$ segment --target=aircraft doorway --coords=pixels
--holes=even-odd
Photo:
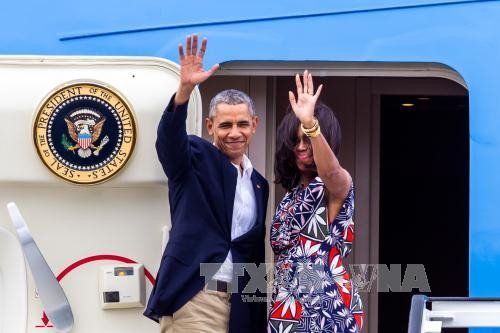
[[[210,98],[223,89],[234,88],[247,92],[255,101],[260,120],[259,127],[249,150],[249,155],[255,167],[265,175],[271,185],[267,221],[268,226],[276,206],[283,196],[281,186],[272,186],[274,147],[276,129],[284,114],[288,103],[288,90],[294,89],[293,74],[307,68],[315,75],[315,85],[324,84],[322,100],[335,111],[342,127],[342,145],[339,157],[341,164],[352,174],[356,189],[355,240],[353,249],[346,264],[401,264],[422,263],[432,269],[433,273],[427,273],[433,296],[468,295],[468,178],[469,152],[468,109],[468,93],[457,73],[445,68],[438,68],[436,78],[422,77],[421,66],[425,67],[425,76],[432,76],[430,65],[416,65],[418,69],[406,71],[383,63],[379,69],[375,64],[349,64],[349,70],[330,69],[326,63],[279,63],[231,63],[224,64],[216,76],[200,87],[203,106],[203,117],[207,115]],[[386,202],[396,195],[402,202],[409,194],[405,192],[395,193],[386,192],[391,182],[395,182],[385,168],[390,161],[384,154],[391,151],[400,139],[392,131],[398,129],[396,118],[391,122],[385,118],[388,111],[400,96],[430,97],[434,108],[426,109],[424,117],[429,117],[440,107],[446,115],[440,121],[441,127],[421,121],[421,131],[427,135],[426,144],[445,138],[444,142],[434,142],[425,152],[435,157],[433,172],[445,172],[452,164],[455,176],[461,182],[446,186],[441,179],[432,204],[441,205],[440,233],[433,243],[425,242],[429,249],[412,254],[413,249],[401,246],[415,243],[418,238],[422,247],[423,237],[433,230],[427,229],[417,234],[409,234],[397,241],[400,248],[395,247],[391,229],[400,217],[389,218]],[[381,296],[373,286],[370,291],[362,293],[362,299],[367,312],[363,331],[373,333],[406,331],[410,305],[411,293],[390,293]],[[444,270],[438,265],[440,258],[445,258],[450,253],[456,253],[455,265]],[[460,218],[460,224],[446,233],[444,229],[454,220],[446,220],[446,216],[452,216],[449,210],[457,207],[453,213]],[[267,262],[273,262],[272,251],[267,247]],[[397,319],[392,320],[392,326],[382,326],[397,313]],[[450,277],[457,274],[457,283],[449,283]],[[441,153],[431,151],[433,147],[439,148]],[[405,152],[411,157],[413,152],[407,148]],[[462,201],[457,201],[453,195],[459,195]],[[437,201],[450,200],[446,205]],[[457,136],[452,141],[451,131]],[[385,147],[387,140],[394,141]],[[408,215],[417,215],[412,210]],[[408,205],[399,209],[410,209]],[[393,297],[404,297],[397,301]],[[432,130],[439,133],[426,133]],[[205,131],[205,138],[210,139]]]
[[[423,264],[431,292],[425,294],[435,296],[468,296],[469,241],[469,155],[468,96],[381,95],[380,180],[379,261],[384,264],[401,263],[403,276],[406,269],[406,264]],[[409,306],[413,292],[385,292],[378,295],[378,332],[402,332],[407,331]],[[464,332],[468,330],[454,330],[451,332]]]

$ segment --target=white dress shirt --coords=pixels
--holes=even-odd
[[[231,230],[231,239],[233,240],[246,233],[253,227],[256,222],[257,217],[256,210],[256,200],[251,179],[251,175],[253,171],[253,167],[249,159],[246,155],[243,155],[242,166],[244,172],[241,172],[240,166],[233,164],[238,172],[232,217]],[[212,279],[228,282],[232,281],[233,268],[231,251],[229,250],[226,258],[224,262]]]

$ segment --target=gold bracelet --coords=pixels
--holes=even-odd
[[[304,134],[309,137],[314,137],[318,136],[320,132],[320,128],[318,119],[315,117],[313,117],[314,123],[312,127],[310,128],[305,128],[301,122],[301,129]]]
[[[315,117],[313,117],[313,122],[314,120],[313,126],[309,128],[305,128],[301,122],[301,128],[304,133],[311,132],[315,131],[317,127],[319,124],[318,119]]]
[[[312,138],[319,136],[321,133],[320,126],[318,125],[315,131],[306,133],[304,134],[309,137],[314,137]]]

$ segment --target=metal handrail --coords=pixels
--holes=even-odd
[[[464,328],[473,327],[500,327],[500,298],[486,297],[428,297],[424,295],[414,295],[412,298],[408,328],[408,333],[434,333],[441,332],[442,327]]]
[[[414,295],[412,298],[410,312],[408,328],[408,333],[421,333],[422,329],[424,309],[426,308],[426,304],[428,299],[428,297],[424,295]]]

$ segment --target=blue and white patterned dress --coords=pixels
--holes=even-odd
[[[352,186],[338,214],[332,221],[328,220],[326,189],[321,179],[317,176],[306,188],[298,186],[286,194],[276,211],[271,228],[271,245],[277,257],[274,275],[275,276],[268,326],[269,333],[314,332],[359,332],[362,326],[363,314],[361,299],[342,263],[342,259],[351,251],[354,223],[352,218],[354,209],[354,191]]]

